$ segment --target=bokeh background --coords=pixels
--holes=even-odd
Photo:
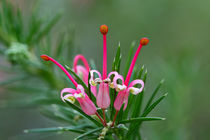
[[[146,87],[149,92],[153,90],[155,85],[163,78],[165,79],[163,90],[169,93],[167,98],[158,107],[153,113],[154,114],[167,118],[166,121],[144,123],[142,130],[144,139],[153,140],[205,140],[210,139],[210,101],[209,87],[210,81],[209,73],[210,63],[209,47],[210,21],[210,1],[206,0],[176,0],[172,1],[166,0],[151,0],[149,1],[143,0],[51,0],[39,0],[39,15],[42,16],[54,15],[60,11],[63,16],[50,34],[56,34],[65,29],[65,27],[70,26],[75,29],[74,43],[75,53],[79,52],[85,55],[87,58],[95,60],[96,65],[101,71],[102,65],[102,39],[98,30],[101,24],[106,24],[109,26],[108,41],[108,69],[111,70],[111,63],[115,54],[119,41],[122,48],[122,55],[127,56],[128,49],[132,41],[138,42],[140,38],[145,36],[150,39],[150,44],[143,48],[137,63],[139,67],[143,65],[148,68],[149,77]],[[30,128],[58,126],[56,122],[42,116],[36,108],[0,108],[0,139],[3,140],[44,139],[49,140],[73,139],[73,134],[68,132],[61,134],[23,134],[23,129]],[[37,1],[35,0],[13,0],[12,2],[15,7],[20,7],[24,14],[24,18],[26,22],[30,15],[30,10]],[[2,85],[0,88],[0,100],[4,101],[9,99]],[[2,81],[14,75],[9,75],[0,70],[0,80]],[[5,57],[0,56],[0,64],[5,65],[9,65]],[[126,57],[122,57],[122,70],[125,62]]]

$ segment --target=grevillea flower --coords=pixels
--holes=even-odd
[[[59,67],[68,77],[77,89],[71,88],[64,88],[61,92],[61,99],[65,102],[67,101],[73,104],[76,99],[79,103],[83,111],[88,115],[97,115],[100,120],[104,126],[107,126],[105,114],[105,109],[109,107],[110,103],[109,88],[115,89],[118,93],[118,94],[114,102],[114,108],[116,109],[116,113],[111,126],[113,127],[117,114],[124,103],[123,111],[127,108],[129,94],[131,93],[135,95],[139,94],[144,89],[144,83],[141,79],[137,79],[129,83],[133,69],[135,65],[138,56],[143,45],[147,45],[149,41],[147,38],[143,38],[140,40],[140,44],[135,54],[131,64],[127,75],[125,81],[122,75],[117,73],[119,72],[113,71],[107,74],[107,48],[106,35],[108,31],[108,27],[105,25],[100,26],[100,31],[103,36],[103,70],[102,74],[96,70],[91,70],[88,63],[86,59],[83,55],[77,55],[74,59],[73,67],[73,71],[81,78],[86,85],[88,85],[88,82],[90,83],[92,92],[96,98],[96,102],[98,107],[102,109],[103,113],[103,120],[97,112],[97,109],[94,103],[93,103],[85,92],[84,87],[76,82],[74,79],[62,65],[52,58],[46,55],[41,55],[41,58],[46,61],[51,61]],[[77,65],[80,59],[84,65]],[[141,88],[134,87],[137,85],[141,85]],[[88,80],[88,76],[90,72],[90,77],[89,82]],[[98,94],[97,91],[97,85],[99,85]],[[121,80],[121,84],[118,84],[119,80]],[[111,80],[111,76],[113,76],[113,81]]]
[[[116,110],[116,112],[113,121],[112,126],[114,125],[117,115],[123,104],[124,104],[124,106],[123,110],[125,110],[127,106],[128,102],[129,93],[131,93],[135,95],[139,94],[143,89],[144,87],[144,82],[142,80],[138,79],[133,81],[129,84],[129,83],[131,76],[134,67],[138,56],[142,47],[143,46],[148,44],[149,42],[150,41],[146,38],[142,38],[140,41],[140,44],[136,52],[132,61],[127,75],[125,80],[124,82],[124,78],[120,75],[116,75],[118,76],[114,77],[113,84],[114,82],[114,86],[118,92],[118,94],[116,98],[114,103],[114,107]],[[119,78],[122,82],[122,85],[118,84],[117,85],[117,81]],[[142,85],[141,86],[141,88],[139,88],[133,87],[138,84]]]
[[[88,85],[88,77],[90,68],[88,62],[84,56],[80,54],[78,55],[76,55],[73,62],[73,69],[76,74],[81,78],[86,85]],[[95,86],[91,86],[91,90],[94,95],[95,96],[96,96],[97,90],[97,89]],[[83,62],[84,66],[80,65],[78,65],[78,61],[81,60]]]
[[[102,108],[103,110],[109,107],[110,103],[109,89],[109,85],[112,85],[111,81],[109,77],[112,75],[118,75],[118,73],[117,72],[113,72],[109,73],[108,78],[107,75],[107,45],[106,36],[108,32],[108,27],[105,25],[101,25],[100,27],[100,31],[103,36],[103,69],[102,78],[101,75],[97,70],[91,70],[91,77],[90,81],[89,81],[91,85],[96,86],[98,83],[99,85],[99,90],[97,96],[96,95],[97,103],[98,107]],[[98,76],[98,78],[94,79],[94,74],[95,72]]]
[[[94,104],[87,95],[84,91],[84,88],[80,85],[78,85],[76,90],[71,88],[64,88],[61,92],[61,97],[64,102],[66,101],[64,100],[70,101],[68,102],[74,103],[75,101],[76,98],[79,103],[83,111],[88,115],[92,115],[96,114],[96,108]],[[65,93],[71,93],[69,94],[64,95],[66,96],[62,95]]]
[[[83,111],[88,115],[93,115],[97,113],[96,111],[96,107],[93,102],[92,102],[84,91],[84,88],[76,82],[73,78],[68,72],[62,65],[52,58],[46,55],[41,55],[41,58],[46,61],[51,61],[59,67],[68,77],[74,85],[76,88],[77,89],[70,88],[66,88],[61,91],[61,98],[65,103],[65,100],[70,101],[68,102],[74,103],[75,99],[78,101]],[[64,96],[64,93],[71,93],[69,94],[68,94]]]
[[[143,38],[140,40],[140,44],[135,54],[131,64],[126,78],[124,82],[124,78],[120,75],[116,75],[118,76],[114,77],[113,84],[114,82],[114,86],[119,93],[118,94],[115,100],[114,105],[115,108],[118,112],[124,102],[124,107],[123,109],[125,110],[127,106],[129,93],[136,95],[142,91],[144,87],[144,82],[141,80],[136,80],[132,81],[129,85],[129,83],[133,69],[135,65],[137,58],[142,47],[143,46],[148,44],[149,40],[147,38]],[[117,81],[119,78],[122,82],[122,85],[118,84],[117,85]],[[138,84],[142,85],[141,86],[141,88],[139,88],[133,87]]]

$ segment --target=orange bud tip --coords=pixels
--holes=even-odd
[[[43,60],[48,61],[50,60],[48,56],[46,55],[42,55],[40,56]]]
[[[140,44],[143,45],[147,45],[149,43],[149,39],[147,38],[143,38],[140,40]]]
[[[106,25],[102,25],[101,24],[100,29],[101,34],[106,35],[108,32],[108,26]]]

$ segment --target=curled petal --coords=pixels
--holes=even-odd
[[[121,85],[119,84],[115,87],[117,92],[121,91],[126,90],[127,87],[125,85]]]
[[[78,85],[77,88],[77,92],[82,94],[82,96],[86,96],[86,94],[82,85]]]
[[[118,74],[118,72],[114,71],[113,71],[108,74],[108,78],[110,78],[112,75],[117,76]]]
[[[110,78],[107,78],[102,81],[105,83],[110,84],[111,82]]]
[[[113,83],[116,88],[118,84],[117,85],[117,81],[119,78],[122,82],[122,85],[124,85],[124,79],[122,75],[116,75],[113,80]]]
[[[141,80],[135,80],[131,82],[127,90],[131,93],[135,95],[141,92],[142,92],[142,91],[144,87],[144,82]],[[139,88],[133,87],[138,84],[139,84],[141,85],[141,88]]]
[[[63,96],[64,93],[69,93],[73,95],[78,92],[77,91],[77,90],[70,88],[65,88],[61,91],[61,95],[60,96],[63,102],[65,102],[64,98],[65,99]]]
[[[90,73],[90,79],[89,83],[93,86],[96,86],[98,84],[96,83],[99,79],[101,80],[101,76],[100,72],[99,72],[96,70],[91,70]],[[95,72],[98,76],[98,78],[94,79],[94,74]],[[96,80],[97,80],[97,81],[96,81]]]
[[[62,98],[68,101],[73,104],[74,104],[75,100],[75,98],[73,94],[68,94],[66,95]]]

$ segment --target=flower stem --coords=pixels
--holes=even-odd
[[[105,114],[105,109],[102,109],[103,113],[104,122],[106,126],[107,126]]]
[[[96,115],[100,120],[105,127],[106,125],[100,115],[96,112]]]
[[[113,121],[111,127],[113,127],[118,113],[120,111],[116,111]]]

